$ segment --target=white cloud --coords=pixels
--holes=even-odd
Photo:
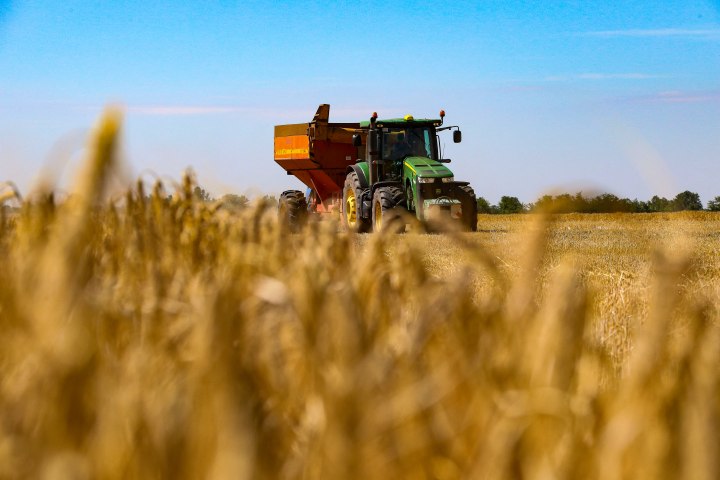
[[[120,105],[118,106],[128,114],[151,115],[199,115],[216,114],[240,112],[250,110],[246,108],[230,107],[204,106],[174,105]],[[73,107],[77,110],[102,111],[103,106],[94,106],[82,105]]]
[[[720,91],[697,91],[693,92],[673,91],[667,91],[651,95],[636,98],[632,101],[636,101],[652,103],[699,103],[720,102]]]
[[[126,111],[130,114],[159,115],[199,115],[208,114],[231,113],[246,111],[248,109],[232,107],[198,106],[171,106],[151,105],[149,106],[128,106]]]
[[[573,78],[582,79],[600,80],[607,79],[644,79],[663,78],[667,77],[660,75],[651,75],[635,73],[623,74],[608,74],[588,73],[577,75]]]
[[[608,74],[596,73],[584,73],[564,77],[556,76],[546,77],[543,81],[552,82],[561,82],[571,80],[597,80],[620,79],[628,79],[632,80],[637,79],[645,79],[668,78],[666,75],[652,75],[637,73]]]
[[[127,114],[134,115],[175,116],[206,115],[216,115],[242,113],[255,117],[276,118],[287,118],[298,117],[306,118],[310,121],[317,108],[294,109],[267,107],[210,106],[194,105],[123,105],[119,105]],[[387,117],[388,115],[401,114],[402,110],[390,107],[379,108],[380,106],[373,107],[365,105],[341,105],[331,108],[331,118],[336,116],[369,118],[373,111],[382,112],[381,116]],[[78,110],[102,111],[102,106],[93,106],[83,105],[71,107]]]
[[[584,35],[595,36],[602,36],[607,37],[616,36],[639,37],[681,36],[720,36],[720,30],[699,30],[677,29],[665,29],[649,30],[631,29],[629,30],[603,31],[593,32],[588,32]]]

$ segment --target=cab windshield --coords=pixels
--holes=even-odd
[[[381,151],[382,159],[394,161],[406,156],[414,156],[428,158],[436,160],[435,135],[431,128],[426,127],[424,128],[381,128]]]

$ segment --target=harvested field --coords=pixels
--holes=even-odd
[[[716,322],[720,305],[720,214],[713,212],[681,212],[648,214],[571,214],[554,215],[548,218],[543,258],[536,273],[539,290],[538,302],[543,296],[547,281],[563,262],[569,263],[580,277],[582,285],[591,293],[593,313],[593,336],[621,367],[626,369],[632,344],[630,340],[633,328],[642,324],[647,316],[653,275],[653,255],[660,251],[680,253],[688,256],[690,263],[679,286],[685,294],[694,298],[703,298],[709,305],[708,313]],[[514,280],[526,273],[522,266],[527,246],[537,234],[538,215],[479,215],[478,234],[466,234],[466,239],[486,250],[504,276]],[[430,274],[445,278],[462,267],[469,259],[461,247],[449,240],[446,235],[427,235],[419,241],[423,249],[423,261]],[[479,275],[478,294],[482,295],[494,281],[491,275]],[[399,237],[397,242],[401,244],[404,238]]]
[[[281,232],[272,211],[235,212],[193,199],[190,176],[169,202],[159,182],[150,193],[140,185],[127,193],[121,208],[103,201],[106,182],[116,162],[117,115],[110,112],[99,122],[75,199],[57,207],[48,191],[25,204],[17,217],[0,219],[0,469],[0,478],[93,478],[416,479],[507,478],[627,479],[717,478],[720,416],[720,333],[716,327],[718,298],[718,218],[711,214],[482,217],[478,234],[382,235],[357,236],[339,232],[334,222],[313,223],[298,236]]]

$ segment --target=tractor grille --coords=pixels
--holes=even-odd
[[[444,183],[438,178],[434,183],[426,184],[419,184],[420,190],[420,197],[423,199],[433,199],[441,197],[448,197],[452,199],[455,198],[453,185],[451,184]]]

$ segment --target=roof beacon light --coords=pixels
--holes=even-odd
[[[404,118],[405,121],[413,121],[414,119],[412,115],[406,115]]]
[[[440,114],[441,120],[445,115],[445,113],[443,109],[442,111],[441,109]]]
[[[372,117],[372,118],[377,119],[378,115],[377,112],[373,112]]]

